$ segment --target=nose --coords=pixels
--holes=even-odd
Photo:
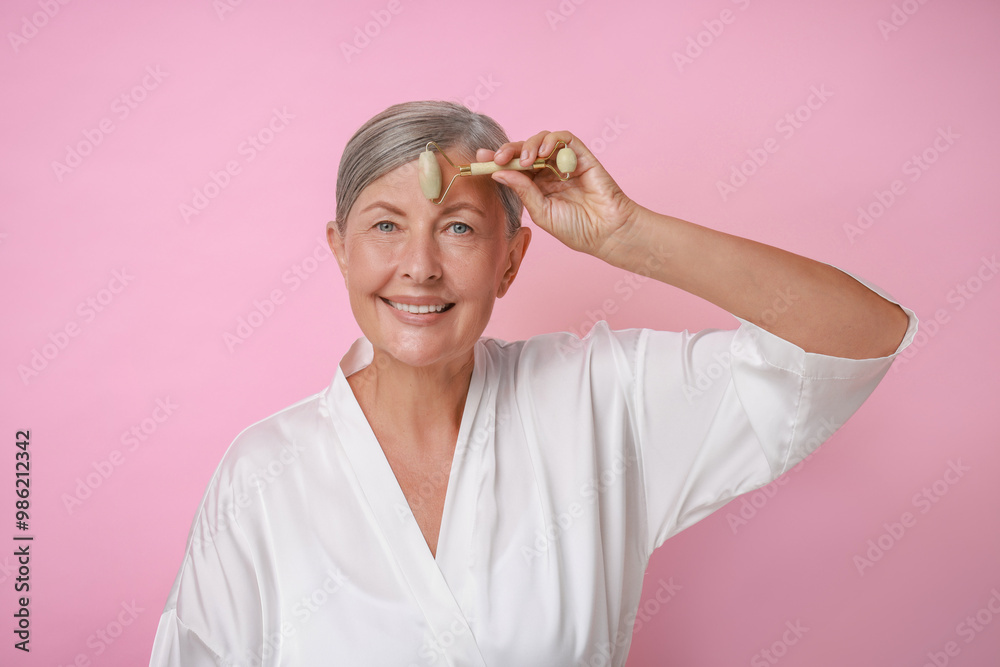
[[[406,242],[399,263],[399,270],[403,278],[407,278],[418,284],[440,279],[443,273],[441,250],[432,232],[428,233],[414,233]]]

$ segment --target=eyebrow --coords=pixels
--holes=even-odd
[[[485,217],[485,212],[479,207],[469,202],[463,202],[459,201],[451,204],[441,210],[441,216],[445,216],[461,210],[467,210]],[[362,209],[361,213],[365,213],[373,209],[380,208],[396,215],[405,217],[408,213],[387,202],[379,200]]]

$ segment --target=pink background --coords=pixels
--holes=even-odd
[[[0,16],[3,95],[0,249],[3,296],[0,435],[0,664],[144,665],[200,497],[224,450],[242,428],[325,386],[357,331],[340,277],[321,239],[334,209],[335,175],[343,145],[363,121],[393,103],[414,99],[456,99],[496,118],[519,140],[544,129],[570,129],[594,151],[627,193],[646,207],[826,261],[869,279],[919,313],[923,332],[864,407],[820,452],[745,506],[739,500],[664,545],[649,564],[643,625],[635,635],[628,665],[771,665],[820,667],[949,664],[967,667],[999,664],[1000,617],[987,606],[1000,585],[999,279],[990,261],[1000,249],[997,203],[999,6],[991,0],[917,1],[626,3],[600,1],[441,2],[191,1],[180,3],[4,0]],[[733,328],[731,316],[672,288],[649,282],[627,299],[614,289],[623,272],[571,251],[538,232],[513,291],[499,303],[487,334],[511,340],[560,329],[583,333],[600,313],[616,328]],[[13,650],[14,438],[18,429],[31,429],[31,654]],[[277,289],[281,300],[245,341],[229,347],[224,337]],[[778,149],[724,200],[716,185],[767,144]],[[189,221],[180,213],[231,161],[238,170]],[[858,560],[880,543],[889,550],[859,572]],[[861,206],[880,212],[880,216],[851,232]],[[65,172],[68,146],[87,154]],[[671,582],[680,588],[662,605],[655,595]],[[932,164],[914,172],[912,157],[925,153]],[[787,626],[809,629],[791,645]],[[135,426],[145,439],[122,439]],[[249,151],[248,136],[268,143]]]

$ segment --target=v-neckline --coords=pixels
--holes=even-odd
[[[346,378],[370,365],[373,359],[373,349],[369,341],[362,337],[355,342],[341,362],[334,382],[335,402],[340,409],[347,409],[360,434],[345,445],[354,464],[354,455],[363,455],[364,467],[370,474],[368,481],[383,489],[388,495],[381,500],[391,503],[397,519],[394,526],[382,525],[383,530],[398,529],[400,523],[408,524],[406,543],[412,542],[409,536],[414,528],[420,543],[412,545],[411,555],[428,558],[446,573],[452,563],[460,569],[467,560],[466,555],[472,536],[474,509],[467,504],[456,506],[456,485],[463,474],[477,476],[475,471],[464,471],[462,466],[478,464],[466,456],[472,427],[484,390],[484,374],[479,341],[474,348],[474,364],[450,466],[436,548],[433,555],[413,514],[412,509],[372,428]],[[375,490],[364,484],[366,496]],[[369,502],[379,503],[379,499],[369,496]]]
[[[350,374],[371,363],[373,349],[368,341],[361,337],[352,347],[341,363],[328,393],[326,406],[331,425],[338,435],[338,441],[349,462],[364,513],[370,520],[377,539],[393,566],[394,573],[406,586],[433,636],[440,637],[449,632],[454,641],[446,651],[449,664],[486,667],[467,614],[459,602],[470,594],[469,571],[476,508],[481,461],[479,456],[467,456],[472,426],[481,407],[485,384],[484,353],[476,342],[474,367],[449,476],[436,553],[432,555],[394,474],[346,378]],[[464,502],[459,502],[458,495],[465,495]]]

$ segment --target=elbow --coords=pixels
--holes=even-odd
[[[888,328],[892,333],[889,337],[891,346],[883,356],[887,356],[896,352],[903,340],[909,327],[909,317],[903,309],[898,304],[892,304],[892,323]]]
[[[896,352],[904,338],[909,326],[909,319],[905,311],[895,303],[884,301],[885,305],[869,312],[863,324],[845,326],[838,334],[827,342],[826,349],[806,350],[837,357],[861,360],[888,357]]]
[[[856,358],[877,358],[890,356],[897,351],[904,338],[909,326],[909,318],[905,311],[898,305],[888,301],[884,301],[888,307],[883,309],[886,313],[878,319],[878,324],[874,333],[871,337],[871,346],[868,354]]]

